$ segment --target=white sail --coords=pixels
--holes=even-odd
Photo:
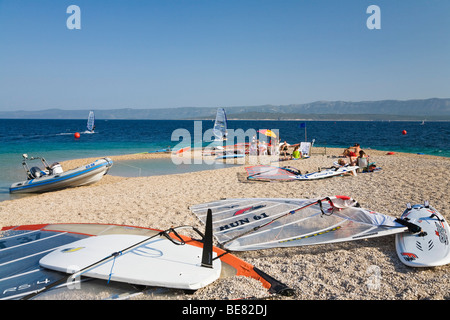
[[[93,111],[90,111],[88,118],[87,125],[87,130],[92,132],[94,130],[95,126],[94,124],[95,120],[95,116]]]
[[[265,165],[258,165],[245,168],[248,174],[248,180],[274,180],[283,181],[281,180],[289,181],[298,180],[302,181],[320,179],[351,174],[355,176],[357,175],[356,170],[360,167],[356,166],[343,166],[332,168],[327,168],[316,172],[301,174],[299,170],[291,167],[277,167]]]
[[[214,122],[213,132],[215,136],[218,140],[226,139],[227,131],[227,120],[225,111],[222,107],[217,110],[216,116],[215,123]]]
[[[348,241],[399,233],[408,230],[405,226],[397,222],[395,218],[379,213],[361,208],[353,199],[345,197],[332,197],[323,199],[272,199],[268,198],[244,199],[229,199],[192,206],[191,210],[201,221],[205,222],[207,209],[211,209],[213,214],[213,233],[220,244],[225,248],[232,251],[254,250],[278,247],[289,247]]]

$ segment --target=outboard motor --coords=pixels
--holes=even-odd
[[[35,166],[30,169],[30,178],[33,179],[41,177],[43,172],[42,171],[39,167]]]
[[[63,173],[63,170],[61,165],[57,162],[53,163],[50,167],[50,171],[52,175]]]
[[[29,158],[27,154],[23,154],[23,159],[22,164],[27,174],[27,179],[30,180],[42,177],[43,176],[51,174],[51,170],[52,171],[47,163],[44,158],[40,157],[33,157]],[[36,166],[33,166],[30,170],[27,163],[27,160],[37,160],[35,159],[40,159],[44,165],[44,170]],[[62,173],[62,169],[61,167],[58,169],[57,167],[56,171],[60,170]],[[57,162],[56,164],[60,166]]]

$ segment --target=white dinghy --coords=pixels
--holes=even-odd
[[[69,187],[74,187],[91,184],[99,181],[107,172],[114,162],[109,158],[102,158],[83,166],[64,172],[60,164],[56,163],[49,165],[43,157],[30,157],[29,159],[27,154],[23,154],[24,159],[22,163],[27,175],[27,180],[19,182],[13,183],[10,188],[10,193],[39,193],[61,189]],[[44,169],[34,166],[30,168],[27,163],[27,160],[41,160],[44,166]]]

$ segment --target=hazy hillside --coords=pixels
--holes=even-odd
[[[225,107],[229,119],[278,119],[282,120],[295,119],[328,120],[414,120],[418,119],[437,120],[450,120],[450,99],[433,98],[420,100],[391,100],[354,102],[340,101],[320,101],[304,104],[283,105],[241,106]],[[183,107],[181,108],[159,109],[137,109],[129,108],[105,110],[98,110],[94,109],[97,119],[208,119],[215,117],[216,107],[207,108],[193,107]],[[57,119],[82,119],[87,118],[89,110],[75,110],[49,109],[37,111],[16,111],[0,112],[0,118]]]

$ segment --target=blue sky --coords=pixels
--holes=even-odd
[[[322,0],[141,0],[70,0],[0,0],[0,111],[56,108],[67,109],[164,108],[190,106],[213,107],[296,104],[324,100],[360,101],[364,100],[442,98],[450,98],[450,0],[417,1],[383,0],[326,1]],[[368,5],[377,4],[381,10],[381,30],[369,30],[366,25]],[[66,26],[68,5],[78,5],[81,10],[81,30],[69,30]]]

